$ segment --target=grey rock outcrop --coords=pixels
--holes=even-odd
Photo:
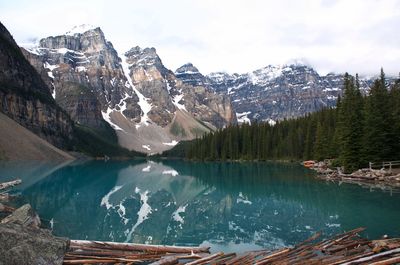
[[[25,204],[6,217],[2,220],[1,221],[2,224],[19,224],[23,226],[37,228],[39,228],[41,224],[40,218],[39,217],[32,208],[30,204]]]
[[[0,224],[0,265],[28,265],[32,264],[39,265],[62,265],[64,256],[69,242],[65,239],[53,237],[48,230],[39,229],[28,227],[18,224],[12,223],[14,224]]]

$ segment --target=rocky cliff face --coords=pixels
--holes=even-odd
[[[6,28],[0,22],[0,110],[8,116],[41,137],[53,144],[59,147],[66,147],[70,139],[72,131],[72,123],[68,115],[59,108],[51,96],[49,88],[34,69],[25,58],[21,51]]]
[[[47,72],[47,80],[52,86],[52,95],[60,106],[68,112],[74,120],[84,125],[96,128],[100,128],[104,127],[104,123],[102,111],[107,114],[108,108],[119,110],[121,109],[120,101],[129,95],[129,100],[125,103],[132,105],[130,115],[133,119],[140,111],[136,106],[137,99],[136,95],[129,89],[126,78],[120,65],[120,58],[110,42],[106,40],[103,33],[100,28],[80,27],[82,28],[75,28],[64,35],[42,39],[37,47],[30,49],[26,55],[30,62],[40,73]]]
[[[187,63],[176,69],[175,74],[177,77],[185,83],[189,84],[193,86],[208,86],[209,84],[208,80],[199,71],[192,63]]]
[[[94,128],[101,129],[104,124],[104,120],[116,130],[121,145],[130,149],[151,153],[170,148],[178,141],[184,139],[191,139],[212,129],[223,127],[234,119],[234,114],[229,100],[223,96],[218,95],[205,86],[194,86],[180,81],[173,72],[164,67],[154,48],[145,48],[135,47],[123,54],[118,54],[111,43],[106,40],[100,28],[80,26],[63,35],[41,39],[37,47],[28,49],[25,55],[41,75],[52,88],[52,94],[59,105],[69,113],[74,120],[81,124]]]
[[[171,114],[178,110],[184,111],[200,121],[205,123],[212,128],[219,128],[231,123],[234,117],[229,99],[215,93],[204,84],[199,82],[185,82],[182,78],[188,70],[189,66],[201,76],[202,76],[193,65],[187,65],[188,69],[181,67],[179,72],[174,73],[164,67],[154,48],[149,48],[143,49],[136,47],[126,53],[131,77],[134,85],[148,100],[152,107],[149,113],[149,117],[158,124],[165,125],[171,122],[174,116]]]
[[[235,74],[231,75],[221,72],[217,73],[213,73],[205,77],[209,85],[218,93],[230,96],[239,122],[244,122],[254,120],[274,122],[285,118],[292,118],[302,116],[308,113],[317,111],[324,107],[331,107],[336,105],[336,100],[341,93],[341,89],[343,84],[343,75],[339,74],[329,74],[325,76],[321,76],[311,67],[301,63],[296,63],[287,65],[275,66],[270,65],[264,68],[245,74]],[[361,89],[367,91],[371,81],[369,80],[361,80]]]

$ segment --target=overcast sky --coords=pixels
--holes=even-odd
[[[353,74],[357,72],[363,75],[376,75],[382,66],[388,74],[397,76],[400,71],[400,0],[312,0],[308,1],[284,0],[269,1],[265,0],[123,0],[42,0],[0,0],[0,19],[14,36],[19,44],[30,39],[63,34],[74,26],[86,23],[101,26],[108,40],[112,42],[119,52],[125,51],[134,46],[147,47],[155,47],[164,64],[172,70],[187,62],[192,62],[202,72],[222,71],[243,73],[271,64],[283,64],[294,59],[301,59],[316,68],[320,73],[348,71]]]

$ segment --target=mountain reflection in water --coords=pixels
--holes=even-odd
[[[165,160],[161,162],[143,161],[96,161],[61,164],[6,162],[0,164],[1,181],[21,177],[24,184],[17,188],[23,195],[19,203],[30,202],[44,220],[54,220],[53,232],[57,235],[78,239],[109,240],[156,244],[194,245],[203,244],[213,245],[213,250],[240,251],[265,247],[274,248],[296,244],[317,231],[323,230],[325,236],[360,226],[368,226],[367,236],[379,237],[384,234],[400,236],[400,215],[399,194],[392,195],[378,191],[371,192],[354,185],[327,183],[313,179],[311,172],[299,165],[279,163],[207,163]]]

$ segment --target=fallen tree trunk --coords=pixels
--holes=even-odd
[[[175,257],[167,257],[160,259],[161,260],[148,264],[151,265],[174,265],[179,263],[179,259]]]
[[[217,253],[216,253],[212,255],[210,255],[200,259],[187,263],[185,264],[188,265],[196,265],[207,264],[207,262],[213,260],[213,259],[223,255],[225,254],[223,252],[219,252]]]
[[[371,265],[383,265],[396,264],[400,263],[400,256],[396,256],[398,257],[394,257],[386,260],[374,262],[375,263],[371,263]]]
[[[185,247],[177,246],[155,245],[138,244],[130,243],[104,242],[98,241],[78,240],[70,240],[70,247],[80,247],[78,246],[98,248],[100,247],[106,249],[124,250],[139,251],[143,251],[159,253],[209,253],[209,247]]]
[[[369,262],[373,260],[374,259],[390,255],[400,253],[400,248],[399,248],[384,252],[374,255],[366,257],[365,257],[355,260],[345,263],[342,264],[344,265],[357,264],[365,262]]]
[[[1,183],[0,184],[0,190],[6,189],[20,184],[23,182],[19,179],[17,179],[12,181]]]

